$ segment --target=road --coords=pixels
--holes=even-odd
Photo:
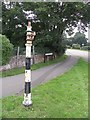
[[[84,58],[87,62],[90,62],[90,52],[86,51],[77,50],[73,49],[67,49],[66,53],[67,55],[76,56]]]
[[[32,71],[32,87],[34,87],[47,81],[51,79],[56,77],[57,76],[62,74],[72,68],[73,65],[76,64],[77,61],[79,57],[83,57],[84,59],[88,61],[87,52],[81,51],[81,52],[76,50],[67,50],[66,53],[68,56],[68,57],[65,61],[52,65],[42,68],[41,68],[37,70]],[[0,79],[0,89],[1,89],[0,94],[0,98],[16,94],[19,94],[24,88],[24,74],[19,74],[21,75],[10,76],[12,77],[7,77]],[[2,90],[1,87],[1,85],[2,86]],[[79,54],[77,53],[79,52]],[[83,55],[84,54],[86,55]]]

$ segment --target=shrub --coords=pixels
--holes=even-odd
[[[7,61],[9,61],[12,54],[13,46],[10,42],[8,38],[7,40],[7,37],[4,35],[0,35],[0,43],[2,43],[1,50],[0,51],[0,55],[2,55],[2,65],[6,65],[5,64],[9,62]]]
[[[66,44],[66,48],[71,49],[71,46],[67,45]]]
[[[72,47],[74,49],[80,49],[80,45],[78,44],[73,44]]]
[[[80,49],[85,50],[90,50],[90,46],[84,46]]]

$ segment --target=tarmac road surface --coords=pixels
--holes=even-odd
[[[65,61],[55,64],[42,68],[32,71],[32,87],[34,87],[47,81],[51,79],[56,77],[57,76],[62,74],[67,71],[77,62],[78,58],[76,57],[69,56]],[[0,86],[2,83],[2,91],[0,93],[1,98],[4,97],[20,93],[24,88],[24,74],[20,74],[18,75],[7,77],[0,79]]]
[[[81,50],[69,49],[67,49],[66,52],[67,55],[76,56],[84,58],[87,62],[90,62],[90,52]]]
[[[71,69],[74,64],[76,64],[76,61],[77,63],[79,57],[81,57],[85,59],[86,61],[90,62],[90,58],[88,58],[88,52],[84,51],[77,50],[73,50],[67,49],[66,53],[68,56],[68,57],[65,61],[55,64],[45,67],[32,71],[32,87],[34,87],[47,81],[53,78],[55,78],[55,77],[64,73],[70,69]],[[0,98],[16,94],[19,94],[24,88],[24,74],[21,74],[17,75],[9,77],[1,78],[0,81]]]

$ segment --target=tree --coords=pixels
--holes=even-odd
[[[77,32],[74,36],[73,39],[72,43],[77,44],[81,45],[79,46],[82,47],[82,45],[86,45],[87,43],[87,38],[86,38],[84,33]]]
[[[6,9],[2,11],[3,16],[3,20],[5,20],[4,25],[3,23],[3,28],[6,28],[5,30],[3,29],[3,33],[7,35],[10,39],[10,41],[16,45],[19,43],[23,43],[23,39],[25,34],[25,29],[19,28],[17,31],[15,27],[16,23],[14,19],[16,15],[18,18],[22,18],[22,19],[25,23],[27,22],[25,19],[25,15],[23,12],[23,10],[28,11],[32,10],[37,16],[37,20],[36,21],[35,19],[33,24],[32,22],[33,30],[35,30],[37,34],[36,39],[34,43],[37,47],[44,49],[47,48],[47,50],[53,51],[52,50],[58,54],[61,53],[62,49],[63,49],[62,38],[63,31],[67,30],[68,34],[72,34],[74,28],[74,26],[75,28],[80,20],[82,24],[81,26],[82,30],[85,30],[85,26],[88,26],[90,19],[90,7],[89,3],[85,4],[82,2],[60,2],[56,3],[50,2],[35,2],[37,3],[31,2],[25,2],[21,4],[18,3],[12,8],[8,10]],[[7,29],[8,27],[11,31],[11,35],[8,33]],[[10,21],[7,20],[12,18]],[[8,21],[8,24],[6,26],[7,21]],[[18,41],[18,36],[19,38],[20,41]],[[15,40],[13,39],[14,37],[15,39]]]
[[[24,15],[23,16],[23,12],[21,6],[17,3],[18,4],[14,4],[14,6],[9,9],[6,8],[4,2],[2,5],[2,21],[3,19],[2,24],[2,34],[7,36],[8,39],[9,37],[10,42],[16,46],[21,45],[19,46],[23,46],[25,42],[25,31],[26,29],[24,25],[23,28],[20,28],[16,29],[16,25],[21,23],[21,22],[14,19],[16,18],[14,17],[19,16],[19,18],[23,21],[27,20],[26,19]],[[13,3],[9,5],[13,6],[12,5]]]

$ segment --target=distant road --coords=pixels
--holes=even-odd
[[[79,50],[71,49],[67,49],[66,51],[66,55],[76,56],[84,58],[87,62],[90,62],[90,52],[86,51]]]

